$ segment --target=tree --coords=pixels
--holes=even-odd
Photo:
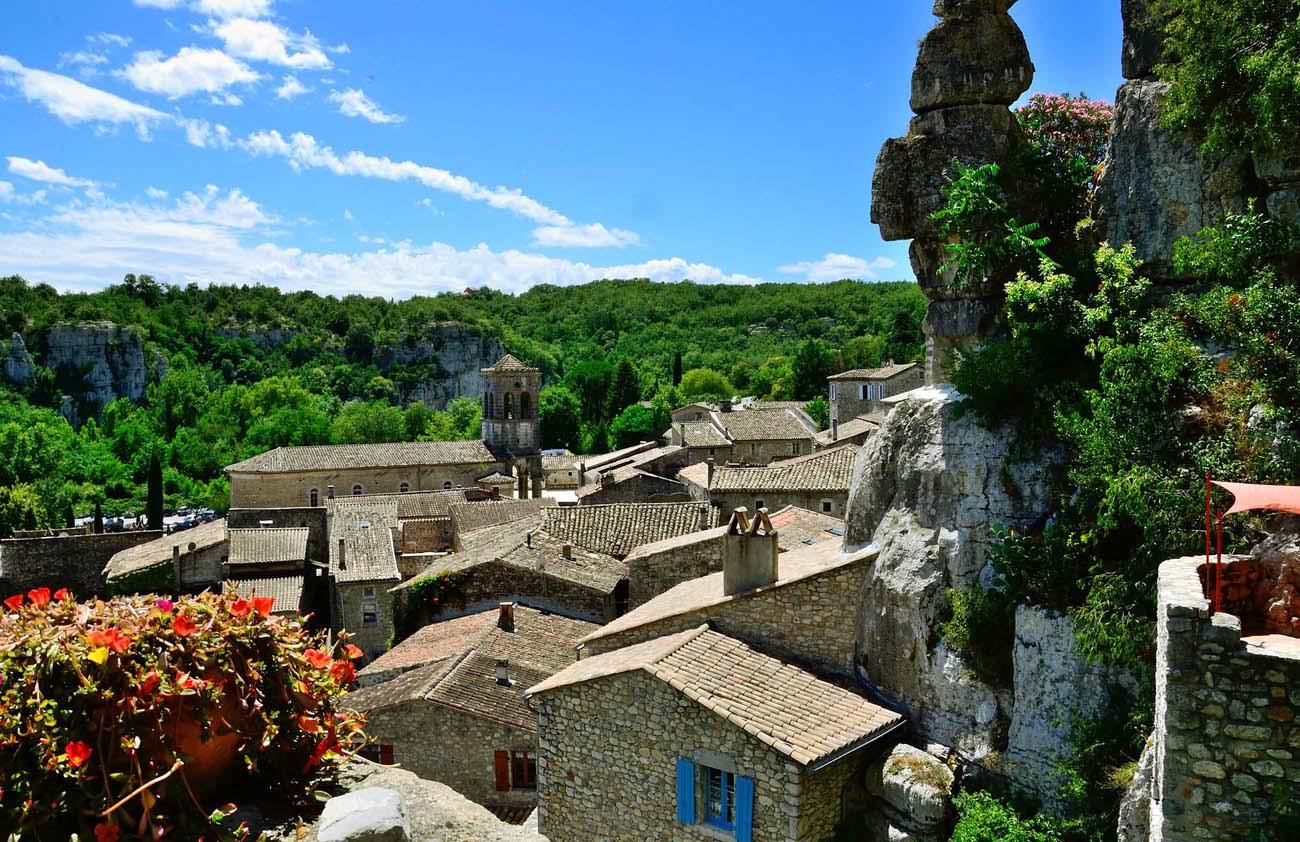
[[[606,403],[606,412],[611,415],[616,415],[620,413],[626,408],[638,402],[640,398],[640,389],[637,374],[631,362],[624,356],[619,361],[614,370]]]
[[[385,402],[379,401],[366,402],[350,401],[343,406],[333,425],[333,437],[336,442],[342,444],[396,442],[406,440],[406,426],[402,410]]]
[[[880,366],[885,345],[884,339],[880,335],[868,334],[849,339],[845,344],[842,354],[842,364],[845,370],[867,368],[875,368]]]
[[[609,429],[609,447],[613,450],[656,439],[663,431],[655,428],[655,412],[637,403],[624,409],[612,422]]]
[[[680,350],[674,353],[672,373],[674,386],[680,386],[683,377],[682,354]]]
[[[355,321],[349,328],[345,340],[345,352],[349,358],[364,364],[369,364],[373,359],[375,344],[369,326]]]
[[[542,448],[565,448],[576,452],[581,446],[581,405],[577,396],[571,391],[563,386],[556,385],[545,388],[539,393],[538,416]]]
[[[407,439],[415,441],[426,433],[428,425],[435,412],[420,400],[408,406],[403,412]]]
[[[49,525],[48,515],[34,486],[26,483],[11,485],[0,485],[0,538],[9,538],[17,529],[33,529]]]
[[[571,369],[565,379],[566,385],[579,397],[583,420],[589,423],[606,419],[605,405],[613,372],[609,363],[601,359],[587,359]]]
[[[794,381],[795,398],[801,400],[809,400],[818,395],[824,390],[827,378],[835,373],[835,353],[825,341],[817,338],[809,338],[800,345],[796,353],[792,366]]]
[[[681,392],[684,398],[691,401],[702,400],[720,400],[729,399],[734,396],[734,388],[724,375],[717,371],[706,368],[695,368],[684,373],[680,386]]]
[[[162,464],[157,447],[150,455],[149,463],[146,512],[147,523],[150,529],[163,529],[164,497]]]
[[[447,412],[451,418],[453,427],[457,434],[457,438],[461,440],[470,440],[479,438],[481,434],[482,408],[479,401],[466,397],[459,397],[454,399],[449,403]]]
[[[827,430],[830,426],[830,410],[829,405],[826,399],[823,395],[819,395],[812,400],[804,405],[804,410],[812,419],[816,424],[819,430]]]

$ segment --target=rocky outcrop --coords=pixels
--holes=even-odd
[[[935,842],[947,838],[945,831],[952,818],[955,777],[951,769],[937,758],[917,748],[900,743],[888,755],[866,768],[865,789],[874,799],[867,812],[867,825],[872,837],[879,842]]]
[[[959,289],[944,268],[946,250],[931,215],[942,206],[940,190],[948,176],[954,159],[968,165],[1006,162],[1024,140],[1009,106],[1030,86],[1034,70],[1022,32],[1007,12],[1015,0],[935,0],[934,13],[942,19],[922,41],[912,80],[911,106],[915,114],[906,137],[887,140],[879,153],[873,180],[871,218],[886,240],[912,239],[910,258],[915,275],[930,301],[923,327],[927,337],[927,383],[946,381],[951,351],[998,330],[1001,278]]]
[[[1151,838],[1151,813],[1155,775],[1154,771],[1156,751],[1154,741],[1149,741],[1141,755],[1133,778],[1121,799],[1117,824],[1117,842],[1148,842]]]
[[[1051,505],[1050,462],[1010,457],[1013,429],[985,430],[972,415],[957,411],[958,396],[948,387],[921,390],[895,408],[878,431],[860,451],[846,515],[846,545],[876,544],[881,552],[868,574],[858,641],[862,677],[905,708],[921,736],[953,747],[963,759],[979,760],[1006,749],[1013,702],[1011,690],[994,688],[976,679],[962,659],[939,642],[937,627],[950,588],[967,588],[979,582],[996,524],[1023,528],[1040,519]]]
[[[400,397],[403,403],[422,402],[433,408],[441,409],[457,397],[480,398],[486,386],[479,370],[494,365],[506,352],[497,338],[476,332],[458,323],[450,322],[429,325],[418,338],[398,345],[383,347],[376,350],[375,362],[383,370],[395,365],[432,364],[437,365],[437,375],[406,389]]]
[[[15,332],[12,337],[4,366],[5,377],[10,382],[21,387],[26,385],[32,374],[34,362],[27,349],[21,334]]]

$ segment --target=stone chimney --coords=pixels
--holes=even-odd
[[[496,662],[495,675],[496,673],[496,681],[499,685],[506,686],[511,686],[512,682],[509,675],[509,659],[498,659]]]
[[[723,583],[724,594],[731,595],[741,593],[772,584],[778,577],[778,559],[779,551],[777,531],[772,527],[766,508],[759,508],[751,522],[747,510],[742,507],[734,511],[724,540]]]
[[[327,486],[327,499],[335,499],[335,486],[331,484]]]
[[[573,548],[571,543],[564,543],[562,546],[562,556],[566,559],[572,560],[573,556]]]
[[[498,628],[506,632],[515,632],[514,613],[515,604],[511,602],[504,602],[499,603]]]
[[[337,542],[337,556],[338,568],[341,570],[346,568],[346,559],[345,538],[340,537]]]
[[[838,418],[832,418],[831,422],[832,442],[838,440]]]
[[[706,489],[712,487],[715,465],[715,458],[711,456],[706,459],[707,470],[706,481]]]

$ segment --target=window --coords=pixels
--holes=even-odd
[[[507,419],[514,419],[514,410],[513,393],[507,393],[504,398],[504,417]]]
[[[760,447],[759,443],[755,442],[756,443],[751,443],[751,455],[755,456],[759,455]]]
[[[677,793],[677,819],[680,823],[692,825],[701,823],[733,833],[737,842],[752,842],[754,780],[729,770],[704,765],[682,758],[677,761],[676,775]]]
[[[821,511],[824,513],[832,513],[833,509],[833,503],[831,500],[823,499],[821,502]]]
[[[364,603],[362,607],[362,625],[367,626],[378,625],[378,607],[377,603]]]
[[[764,507],[764,501],[761,499],[755,499],[755,511]]]
[[[406,481],[402,481],[399,485],[399,493],[406,493],[410,492],[410,483]]]
[[[316,487],[309,490],[309,506],[314,508],[319,506],[319,491]]]
[[[834,401],[838,400],[838,383],[831,383],[830,388],[830,400]]]
[[[537,770],[536,757],[528,752],[506,751],[495,751],[494,756],[495,785],[496,791],[506,791],[511,789],[524,790],[536,790]]]
[[[364,493],[364,489],[362,485],[358,483],[353,485],[352,490],[352,496],[359,496]]]
[[[378,748],[378,763],[385,765],[394,765],[394,746],[391,744],[381,744]]]
[[[710,458],[711,457],[715,457],[716,455],[716,448],[709,448],[708,453]]]
[[[531,417],[531,399],[529,393],[523,392],[520,396],[520,417],[526,419]]]
[[[376,590],[374,586],[367,586],[363,588],[363,597],[367,599],[374,599],[376,595]]]
[[[859,384],[859,400],[867,400],[869,392],[867,384]]]
[[[801,454],[801,447],[802,443],[798,441],[793,441],[791,447],[792,456],[793,455],[797,456]]]
[[[450,480],[445,480],[442,485],[443,490],[450,490],[454,487]]]
[[[735,777],[733,773],[702,766],[705,793],[704,804],[705,804],[704,819],[709,824],[729,830],[734,829],[735,819]]]

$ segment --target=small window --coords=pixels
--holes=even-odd
[[[834,401],[838,400],[838,384],[832,383],[830,386],[830,400]]]
[[[751,455],[755,456],[759,455],[760,447],[759,443],[756,442],[751,444]]]
[[[311,488],[309,494],[309,506],[314,508],[319,506],[319,490],[316,488]]]
[[[755,499],[755,511],[764,507],[765,503],[762,499]]]
[[[442,485],[443,490],[450,490],[454,487],[450,480],[445,480]]]
[[[716,448],[709,448],[708,453],[709,453],[709,457],[715,457],[716,455]]]
[[[830,500],[821,500],[821,511],[824,513],[832,513],[833,509],[833,502]]]
[[[352,496],[361,496],[364,492],[364,487],[360,484],[354,484],[352,488]]]
[[[728,830],[735,829],[735,777],[733,773],[708,767],[701,767],[704,775],[705,797],[704,819],[708,824]]]
[[[519,752],[511,751],[510,755],[511,759],[511,785],[512,789],[531,790],[536,790],[536,757],[526,752]]]
[[[793,441],[791,446],[791,450],[792,454],[796,456],[801,455],[802,443],[798,441]]]
[[[859,400],[864,400],[868,399],[869,392],[868,391],[868,384],[859,384]]]
[[[399,485],[399,493],[410,493],[410,483],[406,481],[402,481]]]
[[[377,625],[379,616],[377,603],[364,603],[362,609],[362,626],[368,626]]]
[[[373,586],[367,586],[363,588],[363,597],[369,599],[374,599],[376,595],[376,588]]]

